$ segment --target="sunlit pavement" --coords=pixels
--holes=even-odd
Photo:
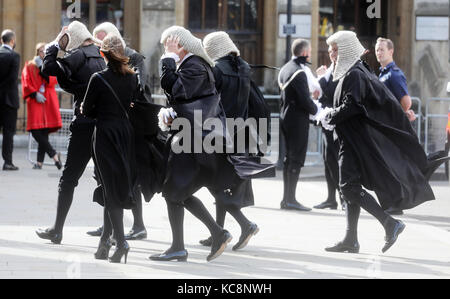
[[[235,252],[230,249],[239,238],[240,230],[236,222],[228,215],[225,227],[235,236],[224,254],[209,264],[206,260],[210,249],[200,246],[198,241],[209,236],[206,228],[188,212],[185,217],[185,241],[189,256],[188,262],[154,262],[147,259],[150,255],[162,252],[170,246],[171,234],[164,199],[158,195],[143,208],[149,237],[146,241],[130,241],[131,249],[127,265],[95,260],[93,255],[98,245],[98,239],[85,235],[87,231],[102,225],[102,208],[92,201],[92,192],[95,187],[92,167],[86,171],[75,193],[74,202],[66,223],[62,245],[53,245],[49,242],[38,238],[35,233],[35,229],[48,227],[53,223],[56,211],[57,188],[60,174],[54,166],[45,166],[43,171],[32,170],[32,165],[26,161],[26,150],[16,150],[15,162],[20,168],[19,172],[0,172],[0,278],[162,278],[173,279],[218,278],[257,279],[274,278],[278,279],[307,278],[450,278],[450,185],[446,182],[437,182],[432,184],[437,200],[407,212],[401,218],[407,226],[397,243],[385,254],[380,253],[384,243],[384,232],[380,224],[368,214],[362,213],[359,229],[360,254],[336,254],[324,252],[324,248],[337,242],[344,236],[346,223],[343,211],[315,210],[309,213],[283,211],[279,209],[283,188],[281,178],[254,181],[256,206],[244,210],[249,219],[258,224],[261,230],[242,251]],[[322,174],[321,168],[308,168],[298,186],[297,198],[304,204],[312,207],[326,199],[326,184],[323,178],[311,178]],[[214,200],[205,189],[197,194],[214,216]],[[124,220],[127,232],[132,223],[132,214],[127,210]]]

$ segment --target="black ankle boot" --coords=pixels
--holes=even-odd
[[[96,259],[101,260],[107,260],[109,256],[109,252],[112,246],[109,240],[109,239],[105,241],[101,240],[99,244],[97,252],[94,255]]]
[[[125,240],[125,242],[120,245],[121,246],[116,246],[116,249],[113,255],[109,258],[109,262],[112,263],[121,263],[121,260],[123,256],[125,257],[124,262],[126,265],[127,261],[127,257],[130,249],[129,245]]]
[[[49,228],[44,230],[42,229],[38,229],[36,232],[37,235],[42,239],[50,240],[53,244],[57,244],[57,245],[61,244],[62,240],[62,231],[61,233],[57,232],[53,229],[51,228]]]

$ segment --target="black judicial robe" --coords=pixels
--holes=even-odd
[[[215,87],[215,81],[211,67],[201,58],[197,56],[190,56],[177,68],[174,59],[166,58],[161,61],[161,86],[164,90],[168,98],[169,104],[176,112],[178,117],[187,119],[191,125],[192,136],[191,153],[174,153],[171,145],[178,131],[171,131],[166,146],[167,165],[163,190],[163,196],[169,201],[182,204],[187,198],[203,187],[219,190],[232,189],[230,177],[234,175],[234,169],[225,154],[208,154],[203,151],[199,153],[194,153],[194,110],[200,110],[204,121],[209,118],[219,118],[225,126],[225,116],[220,104],[220,98]],[[202,138],[208,135],[210,131],[202,129],[200,133]],[[224,139],[225,131],[219,133]]]
[[[221,101],[226,117],[235,119],[240,118],[245,120],[248,118],[249,100],[251,84],[250,72],[252,68],[241,57],[233,55],[229,55],[219,59],[213,69],[215,80],[216,89],[220,94]],[[221,201],[227,205],[233,205],[242,208],[254,205],[254,197],[251,180],[241,179],[241,181],[236,180],[236,186],[229,192],[224,192],[221,190],[210,190],[217,201]]]
[[[358,62],[351,69],[343,80],[342,87],[338,86],[334,102],[335,110],[327,116],[331,124],[336,125],[335,131],[340,143],[340,157],[348,156],[356,163],[359,170],[360,180],[364,187],[377,193],[381,206],[385,209],[392,207],[400,209],[411,209],[427,201],[434,200],[434,195],[425,175],[428,168],[427,156],[422,148],[414,131],[400,104],[374,74],[372,74],[362,62]],[[346,183],[341,177],[341,186]]]
[[[243,158],[237,158],[223,154],[214,153],[209,154],[204,151],[197,153],[193,152],[194,147],[192,143],[192,153],[174,153],[171,145],[178,131],[171,131],[166,146],[167,165],[163,189],[163,196],[169,201],[182,204],[187,198],[203,187],[228,193],[237,187],[241,179],[256,176],[270,167],[266,166],[262,167],[256,163],[248,162]],[[198,56],[190,56],[177,68],[174,59],[166,58],[161,61],[161,85],[167,95],[170,106],[175,110],[179,118],[186,118],[191,124],[192,135],[197,134],[203,138],[207,136],[211,137],[211,131],[204,128],[199,132],[194,132],[194,110],[200,110],[203,122],[209,118],[219,118],[223,126],[223,131],[215,131],[216,137],[226,139],[225,114],[220,103],[220,97],[216,90],[214,77],[212,69],[208,63]],[[194,143],[194,137],[191,142]]]

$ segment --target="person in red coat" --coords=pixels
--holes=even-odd
[[[62,127],[62,123],[58,98],[54,87],[58,83],[56,77],[49,77],[42,74],[41,67],[43,62],[45,43],[39,43],[36,47],[36,57],[32,60],[26,63],[22,73],[22,94],[27,103],[28,118],[27,119],[27,131],[31,132],[32,136],[38,143],[37,163],[32,167],[35,169],[42,169],[42,167],[46,153],[53,159],[57,168],[61,170],[62,166],[60,158],[60,154],[56,152],[49,142],[49,134],[57,131]]]

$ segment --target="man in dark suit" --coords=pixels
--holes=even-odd
[[[13,51],[16,44],[16,34],[11,30],[8,29],[3,31],[1,36],[2,44],[0,48],[0,65],[2,66],[0,69],[0,127],[3,131],[2,155],[4,160],[3,171],[14,171],[19,169],[12,164],[13,143],[13,139],[16,131],[17,113],[19,106],[18,81],[20,62],[20,55]]]

